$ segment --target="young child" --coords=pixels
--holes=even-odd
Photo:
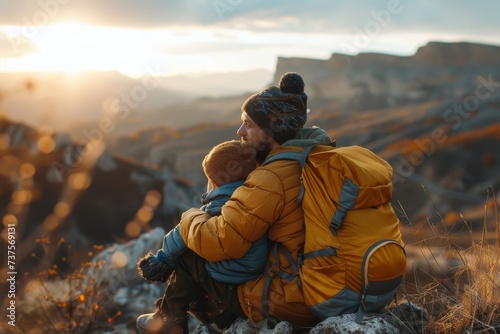
[[[202,164],[204,172],[208,180],[207,191],[202,197],[203,204],[202,209],[211,215],[219,215],[223,204],[230,198],[234,190],[243,184],[248,175],[256,168],[255,150],[251,147],[250,143],[233,140],[222,143],[214,147],[204,159]],[[268,239],[266,235],[256,241],[243,257],[214,262],[207,262],[206,269],[215,280],[233,284],[240,284],[257,277],[262,273],[267,262],[268,248]],[[179,225],[164,236],[162,249],[158,250],[156,254],[149,253],[138,261],[137,265],[139,274],[143,279],[149,282],[166,282],[175,269],[175,260],[188,249],[179,232]]]

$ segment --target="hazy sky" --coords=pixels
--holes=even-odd
[[[273,70],[278,56],[292,57],[328,58],[333,52],[356,54],[360,52],[380,52],[404,55],[412,54],[419,47],[431,40],[444,41],[467,41],[500,45],[500,2],[496,0],[483,1],[459,0],[391,0],[387,1],[371,0],[320,1],[276,0],[185,0],[179,1],[155,0],[1,0],[0,9],[0,72],[51,70],[78,71],[90,69],[105,70],[117,70],[128,75],[139,76],[152,71],[163,74],[236,71],[260,68]]]

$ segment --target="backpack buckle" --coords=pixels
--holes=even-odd
[[[301,253],[299,253],[297,257],[297,266],[300,268],[303,264],[303,254]]]
[[[360,308],[361,306],[363,310],[366,314],[367,313],[367,309],[365,304],[366,296],[365,294],[362,294],[360,298]]]
[[[367,310],[364,302],[366,297],[365,293],[360,296],[360,304],[356,313],[355,320],[356,323],[360,325],[362,325],[364,316],[367,312]]]
[[[268,269],[267,273],[267,277],[268,276],[272,278],[276,276],[280,271],[279,267],[275,266],[277,265],[273,265]]]

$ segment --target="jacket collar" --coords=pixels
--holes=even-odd
[[[220,210],[222,206],[231,196],[235,189],[244,184],[244,180],[229,183],[214,189],[209,192],[203,194],[201,199],[203,204],[202,209],[203,210],[212,215],[220,214]]]
[[[305,148],[315,144],[324,145],[331,145],[331,139],[327,132],[322,129],[318,127],[313,127],[311,128],[303,128],[298,131],[295,138],[287,141],[282,146],[292,146]]]

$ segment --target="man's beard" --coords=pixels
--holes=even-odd
[[[272,150],[271,145],[270,143],[261,143],[257,149],[256,150],[256,160],[261,164],[264,162],[271,151]]]

